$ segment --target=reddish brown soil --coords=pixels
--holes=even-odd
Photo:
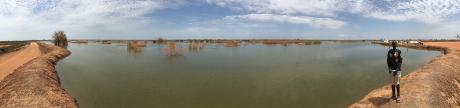
[[[3,59],[9,60],[0,66],[8,65],[9,70],[14,69],[14,72],[4,71],[10,73],[0,82],[0,108],[74,108],[78,107],[74,98],[71,97],[60,85],[60,83],[55,67],[56,62],[71,54],[68,50],[55,46],[43,44],[32,43],[27,47],[16,52],[5,55]],[[4,73],[1,75],[6,75],[8,73]],[[20,68],[14,68],[18,66]]]
[[[454,49],[460,50],[460,42],[424,42],[425,45],[436,46],[446,47]]]
[[[42,54],[39,49],[39,47],[37,43],[31,43],[31,44],[27,46],[27,47],[17,51],[5,54],[5,55],[0,56],[0,81],[4,79],[3,78],[10,74],[16,69],[33,59],[41,55],[43,55]]]
[[[449,48],[446,55],[444,55],[433,60],[429,63],[409,74],[405,76],[401,79],[401,91],[402,103],[396,103],[395,101],[388,99],[391,95],[391,90],[390,85],[385,85],[384,87],[378,88],[372,91],[362,99],[355,103],[350,106],[352,108],[361,108],[376,107],[393,108],[397,107],[406,108],[444,108],[448,107],[459,108],[460,106],[460,51],[455,49],[459,48],[457,43],[453,43],[449,42],[445,43],[437,42],[429,43],[424,43],[424,45],[433,45],[445,47]],[[412,46],[415,47],[427,47],[425,46]]]

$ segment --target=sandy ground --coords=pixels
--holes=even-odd
[[[446,47],[454,49],[460,50],[460,41],[458,42],[424,42],[424,45],[439,46]]]
[[[405,76],[401,79],[401,91],[402,103],[397,103],[390,99],[391,95],[391,88],[389,84],[384,86],[385,87],[378,88],[372,91],[362,99],[349,107],[354,108],[366,108],[373,107],[396,108],[400,107],[403,108],[445,108],[449,107],[456,108],[460,108],[460,51],[455,49],[460,49],[460,42],[431,42],[429,43],[424,43],[424,45],[433,45],[447,47],[449,48],[448,54],[444,55],[433,60],[429,63],[409,74]]]
[[[24,48],[20,50],[13,52],[8,53],[1,56],[0,57],[0,81],[4,79],[7,75],[11,74],[14,70],[18,68],[24,64],[37,57],[41,55],[42,54],[37,43],[31,43],[31,44]]]
[[[75,99],[68,94],[61,86],[55,66],[58,61],[70,55],[72,53],[65,49],[53,45],[49,45],[41,43],[32,43],[21,50],[1,57],[6,60],[2,63],[1,67],[8,67],[7,71],[15,69],[9,75],[6,73],[1,73],[4,77],[0,82],[0,108],[77,108],[78,106]],[[17,65],[20,67],[14,69]]]

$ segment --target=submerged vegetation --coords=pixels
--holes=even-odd
[[[203,49],[205,45],[205,43],[201,42],[197,42],[193,41],[189,43],[189,51],[193,52],[197,52]]]
[[[208,43],[211,44],[220,44],[226,47],[233,47],[246,46],[250,44],[254,44],[273,45],[280,45],[284,46],[293,45],[316,45],[321,44],[321,40],[302,40],[298,39],[294,40],[289,40],[265,39],[248,39],[244,40],[238,39],[192,39],[172,40],[164,40],[166,39],[160,37],[154,40],[143,40],[147,42],[152,42],[156,44],[166,45],[172,43],[170,42],[181,43],[189,43],[189,49],[191,50],[195,50],[203,48],[204,44]],[[106,44],[119,43],[128,44],[129,41],[115,40],[96,40],[97,42],[101,42],[102,44]],[[83,43],[87,43],[86,42],[82,40],[81,42],[79,41],[72,41],[72,43]],[[139,40],[131,40],[134,41],[141,41]],[[90,40],[85,40],[88,41],[92,41]]]
[[[321,41],[317,40],[313,41],[307,41],[306,40],[305,45],[316,45],[321,44]]]
[[[58,31],[54,33],[52,39],[53,37],[53,41],[54,45],[61,47],[65,47],[64,48],[68,46],[68,41],[65,33],[63,33],[65,32],[61,30],[59,31]]]
[[[169,42],[168,41],[167,46],[164,50],[165,54],[168,56],[182,56],[183,54],[183,49],[179,47],[176,43],[177,42]]]
[[[102,44],[110,44],[113,43],[109,40],[102,40]]]
[[[144,41],[130,41],[128,44],[128,51],[132,53],[136,53],[135,54],[143,52],[145,48],[147,45],[148,44]]]
[[[227,40],[229,41],[224,41],[225,46],[228,47],[238,47],[239,46],[241,42],[236,40]]]
[[[279,45],[288,46],[290,44],[305,45],[312,45],[321,44],[321,41],[317,40],[268,40],[261,42],[265,45]]]

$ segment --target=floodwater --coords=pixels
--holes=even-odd
[[[287,46],[275,45],[270,46],[259,44],[242,45],[238,47],[228,47],[218,44],[205,44],[203,49],[189,49],[188,43],[177,43],[175,50],[179,53],[172,55],[168,54],[168,45],[159,45],[150,43],[144,48],[133,50],[122,44],[113,44],[109,45],[92,43],[86,44],[70,44],[68,48],[73,54],[59,62],[57,68],[63,87],[74,97],[82,108],[308,108],[319,107],[324,108],[345,107],[360,99],[370,91],[387,83],[388,75],[386,63],[386,55],[388,47],[373,44],[366,42],[345,43],[327,42],[322,42],[321,45],[291,45]],[[399,48],[403,53],[404,61],[402,66],[404,75],[418,68],[427,63],[432,59],[442,54],[437,51],[433,51]]]

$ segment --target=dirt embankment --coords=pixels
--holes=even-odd
[[[61,89],[60,83],[55,67],[56,62],[71,54],[68,50],[51,45],[41,44],[32,43],[31,45],[38,47],[41,54],[37,57],[33,59],[22,65],[13,72],[5,77],[0,83],[0,107],[3,108],[9,107],[16,108],[43,107],[45,108],[54,107],[74,108],[77,107],[76,100],[69,95],[62,87]],[[36,53],[34,49],[33,48],[33,52]]]
[[[434,46],[430,44],[426,44],[422,46],[418,45],[410,46],[405,46],[407,47],[430,48],[434,48],[446,50],[445,52],[446,54],[437,58],[433,60],[429,63],[409,74],[405,76],[401,79],[401,93],[402,101],[401,103],[397,103],[389,99],[391,96],[391,88],[389,84],[384,86],[385,87],[378,88],[372,91],[362,99],[349,107],[354,108],[363,108],[376,107],[391,108],[398,107],[407,108],[405,107],[414,108],[424,107],[431,108],[442,108],[449,107],[460,108],[460,51],[455,49],[451,46],[445,45],[438,45]]]
[[[4,55],[0,56],[0,81],[4,79],[4,77],[5,77],[10,74],[16,69],[35,58],[41,56],[42,54],[37,43],[31,43],[31,44],[22,49],[19,50],[19,51],[8,53]]]

